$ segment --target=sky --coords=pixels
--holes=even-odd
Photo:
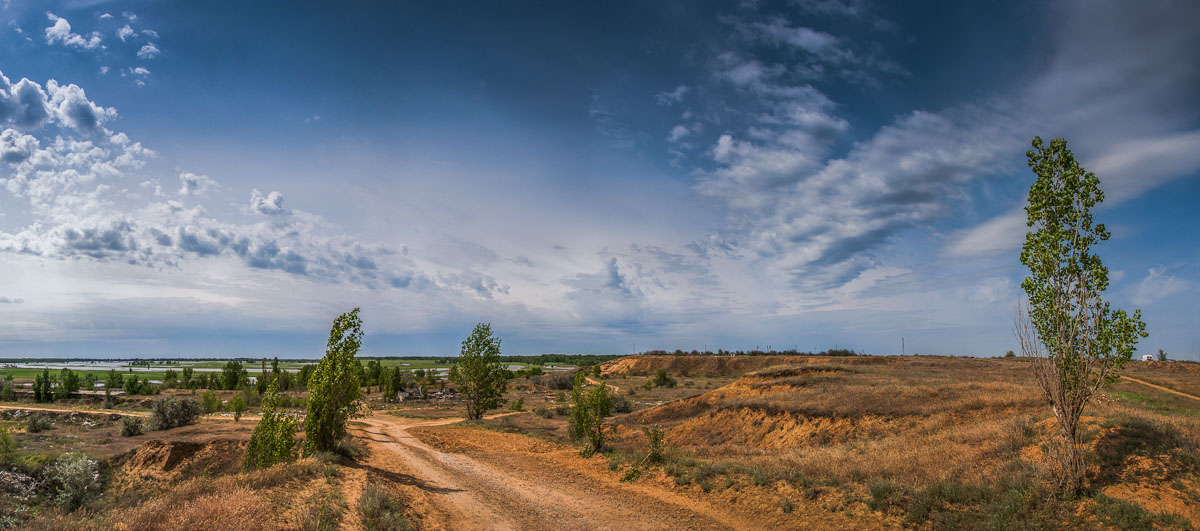
[[[933,354],[991,356],[1018,349],[1010,326],[1026,272],[1018,259],[1031,174],[1024,155],[1034,137],[1064,137],[1084,167],[1098,174],[1106,197],[1095,213],[1113,237],[1096,249],[1111,273],[1107,298],[1117,307],[1142,310],[1148,333],[1138,354],[1165,350],[1172,359],[1200,359],[1200,64],[1200,4],[1192,2],[871,2],[865,0],[582,2],[383,2],[371,3],[4,0],[0,13],[0,356],[320,356],[334,316],[361,306],[368,355],[453,355],[476,322],[490,322],[506,354],[635,352],[653,349],[851,349],[881,353]]]

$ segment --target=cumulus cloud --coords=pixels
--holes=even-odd
[[[130,25],[126,24],[126,25],[120,28],[116,32],[116,34],[121,41],[125,42],[127,38],[135,34],[135,32]]]
[[[10,84],[9,79],[0,72],[0,124],[9,124],[27,130],[41,128],[51,117],[51,108],[49,107],[47,94],[39,84],[24,78],[14,85]]]
[[[278,191],[272,191],[264,196],[258,189],[253,189],[251,193],[250,202],[250,209],[254,212],[266,215],[275,215],[286,214],[290,212],[283,206],[283,195]]]
[[[1181,292],[1188,287],[1188,283],[1166,272],[1166,267],[1153,267],[1148,270],[1147,276],[1135,287],[1130,300],[1135,304],[1144,306],[1169,297]]]
[[[45,35],[46,43],[51,45],[60,43],[65,46],[89,50],[99,48],[102,40],[100,32],[93,32],[86,37],[71,31],[71,26],[68,20],[47,11],[47,17],[53,24],[45,29]]]
[[[88,99],[83,89],[75,84],[61,85],[55,80],[51,79],[47,83],[46,89],[49,96],[49,104],[59,122],[81,133],[90,134],[101,132],[103,122],[116,116],[116,109],[101,107]]]
[[[178,194],[182,196],[203,196],[219,187],[218,183],[209,177],[188,172],[183,172],[178,177],[181,184]]]
[[[137,57],[144,59],[152,59],[156,57],[160,54],[160,51],[154,43],[149,43],[141,47],[137,53]]]
[[[6,163],[13,164],[17,164],[26,161],[37,151],[40,146],[39,140],[31,135],[21,133],[12,129],[5,129],[0,135],[0,160]]]

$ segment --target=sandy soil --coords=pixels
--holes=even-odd
[[[477,429],[428,429],[460,419],[416,420],[377,415],[366,418],[355,434],[367,440],[371,453],[365,465],[380,477],[400,483],[405,498],[424,528],[443,529],[729,529],[756,528],[752,521],[651,485],[620,483],[610,474],[597,473],[595,464],[576,457],[569,448],[532,438]],[[470,451],[463,453],[443,451],[437,447],[456,447]],[[429,439],[434,445],[414,436],[413,429],[421,430],[421,437]]]

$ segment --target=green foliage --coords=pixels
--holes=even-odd
[[[640,478],[640,470],[637,466],[633,466],[626,470],[620,480],[622,482],[633,482]]]
[[[0,400],[7,401],[15,401],[15,395],[12,375],[6,375],[3,386],[0,390]]]
[[[296,419],[283,413],[280,409],[277,390],[273,382],[263,396],[263,409],[260,421],[250,439],[244,461],[245,470],[267,468],[276,464],[294,460],[296,453],[295,434],[298,428]]]
[[[525,398],[521,397],[511,402],[509,409],[512,411],[523,411],[524,407],[524,399]]]
[[[612,398],[612,413],[628,413],[632,411],[633,405],[626,396],[613,393]]]
[[[673,388],[676,386],[676,382],[673,378],[669,376],[665,369],[660,368],[656,370],[654,377],[648,382],[655,387],[664,387]],[[649,390],[649,386],[647,386],[647,390]]]
[[[663,463],[665,447],[665,431],[658,425],[651,427],[643,427],[643,432],[648,439],[649,452],[644,461],[650,463]]]
[[[105,382],[105,388],[109,391],[119,390],[123,388],[124,384],[124,379],[122,374],[115,369],[110,369]]]
[[[1110,235],[1103,224],[1094,224],[1090,209],[1105,198],[1095,174],[1084,170],[1074,158],[1064,139],[1054,138],[1047,147],[1037,136],[1027,156],[1037,178],[1030,190],[1026,224],[1034,229],[1027,233],[1020,259],[1031,271],[1021,284],[1028,297],[1034,326],[1052,362],[1058,366],[1066,393],[1086,392],[1098,379],[1101,385],[1110,383],[1120,376],[1117,372],[1132,356],[1138,339],[1148,337],[1138,309],[1131,317],[1123,310],[1112,311],[1101,295],[1108,287],[1108,271],[1091,247],[1108,239]],[[1088,371],[1088,362],[1099,361],[1098,371]]]
[[[80,506],[89,498],[99,492],[101,485],[99,474],[99,468],[97,462],[77,453],[68,453],[61,456],[47,466],[43,473],[44,481],[52,491],[55,503],[66,510],[71,511]]]
[[[144,422],[139,418],[126,416],[122,419],[121,434],[122,436],[127,437],[137,436],[142,434],[144,429]]]
[[[540,417],[548,419],[554,417],[554,412],[549,409],[545,406],[539,406],[534,409],[534,414]]]
[[[1161,362],[1167,362],[1168,360],[1168,354],[1162,349],[1158,349],[1157,356],[1157,360]]]
[[[80,386],[80,379],[78,373],[68,368],[62,368],[60,375],[60,382],[56,390],[56,398],[66,398],[71,395],[78,393]]]
[[[603,419],[611,414],[611,407],[612,399],[605,385],[586,386],[581,372],[572,393],[573,406],[570,411],[568,434],[573,441],[583,440],[584,444],[580,454],[587,458],[604,448],[605,425]]]
[[[201,405],[193,399],[168,396],[156,398],[151,404],[151,413],[148,426],[151,431],[165,430],[183,426],[193,424],[203,411]]]
[[[1104,199],[1097,176],[1081,168],[1063,138],[1055,138],[1046,146],[1040,137],[1035,137],[1027,156],[1029,165],[1037,177],[1028,195],[1027,224],[1032,229],[1027,234],[1019,260],[1031,271],[1021,284],[1029,300],[1028,317],[1017,330],[1025,354],[1035,359],[1034,369],[1045,398],[1056,414],[1066,452],[1061,460],[1060,484],[1070,494],[1082,487],[1084,469],[1082,453],[1079,447],[1078,420],[1084,408],[1097,390],[1117,380],[1120,370],[1131,358],[1138,340],[1148,336],[1139,309],[1129,316],[1124,309],[1114,310],[1101,298],[1109,283],[1108,270],[1091,248],[1111,237],[1104,225],[1094,223],[1091,209]]]
[[[332,450],[336,444],[345,434],[345,426],[348,419],[357,416],[362,396],[358,373],[358,364],[355,356],[362,343],[362,322],[358,316],[359,309],[355,308],[351,312],[340,315],[333,323],[327,345],[326,354],[318,364],[308,383],[310,391],[307,402],[307,414],[304,425],[306,434],[305,453]]]
[[[0,464],[10,464],[15,461],[17,455],[16,448],[16,443],[10,434],[8,425],[0,426]]]
[[[226,363],[222,369],[221,378],[221,383],[224,390],[235,390],[249,383],[249,376],[248,372],[238,360],[231,360]]]
[[[506,389],[505,372],[499,359],[501,340],[492,335],[490,324],[478,323],[467,339],[462,342],[460,356],[457,363],[451,368],[449,376],[451,381],[455,383],[458,391],[464,402],[468,419],[480,419],[486,411],[498,408],[503,402],[502,396]]]
[[[208,414],[211,414],[221,409],[221,401],[212,390],[204,392],[201,396],[201,402],[203,411]]]
[[[54,424],[51,418],[48,416],[40,414],[34,414],[29,417],[26,422],[26,431],[29,433],[38,433],[43,431],[47,431],[54,428]]]
[[[1008,350],[1004,355],[1005,358],[1013,358],[1016,356],[1013,350]]]
[[[407,531],[414,527],[405,515],[403,506],[397,501],[396,497],[374,484],[369,484],[364,487],[357,506],[363,522],[363,527],[368,531]]]
[[[240,418],[247,408],[246,402],[241,395],[235,395],[230,401],[228,407],[233,413],[235,422],[240,421]]]
[[[52,402],[54,397],[53,392],[53,387],[54,381],[48,369],[44,369],[42,374],[36,376],[33,388],[35,401],[40,403],[47,402]]]

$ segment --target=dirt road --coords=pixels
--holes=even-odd
[[[1200,401],[1200,396],[1193,395],[1179,391],[1163,386],[1155,384],[1142,380],[1123,375],[1121,378],[1143,385],[1165,392]]]
[[[490,439],[483,445],[498,445],[493,459],[478,458],[462,453],[443,452],[415,437],[410,430],[452,423],[460,419],[417,420],[377,414],[366,419],[356,435],[365,438],[372,450],[366,466],[379,479],[390,479],[400,484],[425,528],[466,529],[722,529],[751,527],[737,517],[673,493],[648,486],[617,482],[612,473],[599,474],[578,465],[581,460],[570,450],[537,439],[482,430],[468,430]]]

